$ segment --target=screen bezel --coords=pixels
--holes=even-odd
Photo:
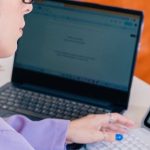
[[[52,75],[44,74],[37,72],[17,67],[14,62],[13,76],[12,74],[12,81],[16,83],[27,84],[31,84],[39,86],[41,86],[49,88],[53,88],[67,92],[73,93],[74,94],[78,94],[83,96],[87,96],[93,98],[100,99],[104,99],[111,103],[124,109],[127,109],[129,98],[134,68],[135,64],[134,62],[132,66],[132,70],[130,76],[129,86],[127,91],[123,91],[116,89],[116,90],[109,88],[108,88],[101,86],[92,85],[87,83],[83,83],[78,81],[74,81],[70,79],[60,78],[62,77],[57,77]],[[125,13],[133,15],[138,15],[140,18],[140,24],[138,31],[138,36],[135,47],[134,54],[134,59],[133,61],[135,62],[136,57],[137,53],[137,49],[140,36],[141,30],[140,26],[141,26],[143,19],[143,13],[140,11],[125,9],[114,7],[101,5],[89,3],[81,2],[70,1],[60,0],[52,0],[52,1],[61,3],[66,4],[68,4],[82,7],[93,8],[98,9],[109,10],[117,12]],[[14,57],[17,57],[17,53],[16,56]],[[19,47],[19,43],[18,46]],[[19,52],[19,48],[18,49]]]

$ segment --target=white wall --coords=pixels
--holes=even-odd
[[[11,79],[12,70],[14,58],[14,56],[11,56],[11,57],[3,59],[0,59],[0,86],[10,81]]]

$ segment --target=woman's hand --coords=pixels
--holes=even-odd
[[[75,120],[70,122],[70,124],[68,128],[66,144],[75,143],[82,143],[86,144],[87,143],[91,143],[101,141],[114,141],[117,133],[125,133],[127,132],[127,128],[130,128],[134,126],[134,122],[117,113],[110,113],[106,114],[94,115],[89,115],[80,119]]]

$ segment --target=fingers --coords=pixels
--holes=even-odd
[[[95,142],[103,141],[112,142],[116,140],[119,140],[117,141],[122,140],[123,136],[124,135],[118,134],[114,133],[116,132],[111,132],[107,131],[109,132],[101,132],[97,133],[97,136],[96,134],[94,141],[95,139]]]
[[[101,124],[104,123],[102,124],[112,123],[116,123],[121,124],[127,127],[133,127],[134,126],[134,122],[131,120],[125,117],[124,116],[117,113],[113,113],[109,114],[110,113],[102,115],[97,115],[97,118],[95,119],[99,120],[100,125]]]
[[[104,125],[103,128],[102,126],[100,130],[103,131],[112,131],[118,133],[127,133],[128,132],[128,128],[119,124],[106,124],[108,125]]]
[[[113,119],[114,123],[118,123],[124,125],[128,127],[133,127],[134,126],[134,122],[131,120],[125,117],[124,116],[117,113],[113,113],[111,114]]]

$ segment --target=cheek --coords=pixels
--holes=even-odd
[[[7,57],[14,54],[16,49],[17,49],[17,39],[15,35],[12,34],[14,33],[10,32],[12,30],[8,30],[11,28],[5,26],[5,28],[1,28],[3,26],[0,26],[0,33],[1,33],[0,36],[0,57]]]
[[[14,54],[17,48],[17,41],[20,37],[21,35],[19,29],[22,24],[23,18],[21,11],[21,6],[16,0],[16,4],[13,0],[9,2],[11,3],[12,2],[10,9],[3,7],[0,12],[0,57],[6,57],[10,56]],[[2,12],[4,13],[1,13]]]
[[[9,15],[9,18],[5,16],[7,18],[4,18],[0,17],[0,57],[8,57],[14,54],[17,48],[17,41],[19,37],[19,24],[18,26],[19,22],[19,17],[17,16],[12,16],[10,17]]]
[[[16,43],[12,41],[9,41],[9,38],[6,42],[5,38],[3,41],[1,39],[0,44],[0,58],[3,58],[8,57],[14,55],[15,52],[17,48],[17,41]]]

